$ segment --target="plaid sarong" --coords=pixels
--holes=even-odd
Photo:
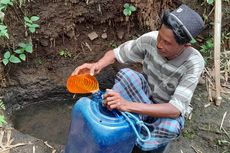
[[[140,115],[140,117],[145,123],[149,128],[151,133],[151,137],[150,141],[144,142],[138,141],[137,139],[136,145],[141,149],[145,151],[155,150],[162,146],[166,145],[171,141],[177,138],[180,134],[182,127],[183,129],[184,123],[184,117],[180,116],[180,117],[174,119],[170,118],[155,118],[147,116],[144,116]],[[121,69],[118,73],[116,77],[114,87],[113,85],[113,90],[119,93],[124,98],[129,101],[138,102],[148,103],[148,104],[152,103],[156,103],[151,96],[151,90],[146,79],[145,78],[141,73],[134,71],[128,68],[124,68],[126,69]],[[146,132],[142,131],[141,132],[142,136],[144,136]]]

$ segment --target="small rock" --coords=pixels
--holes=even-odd
[[[88,34],[88,37],[91,39],[89,40],[93,40],[97,38],[98,38],[98,34],[96,32],[92,32]]]
[[[75,31],[73,30],[71,30],[67,32],[66,35],[70,38],[74,38],[75,34]]]
[[[46,47],[49,45],[49,40],[45,39],[41,39],[40,42],[41,46]]]
[[[123,39],[124,35],[124,31],[119,31],[117,32],[117,36],[119,39]]]
[[[107,33],[104,33],[100,36],[104,39],[107,39]]]

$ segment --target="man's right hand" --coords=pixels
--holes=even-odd
[[[109,50],[109,51],[105,53],[105,54],[98,62],[92,63],[86,63],[78,67],[73,71],[71,75],[85,74],[87,73],[93,76],[94,75],[98,74],[103,68],[115,62],[115,56],[113,50]]]
[[[72,73],[71,75],[86,74],[88,73],[89,74],[93,76],[94,75],[98,74],[101,70],[101,69],[98,63],[86,63],[82,65],[77,67]]]

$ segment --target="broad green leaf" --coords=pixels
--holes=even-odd
[[[29,53],[32,53],[33,51],[33,46],[30,44],[29,44],[25,47],[25,51]]]
[[[193,38],[190,42],[191,44],[195,44],[197,41]]]
[[[32,33],[36,32],[35,31],[35,28],[29,27],[29,31]]]
[[[128,9],[124,9],[123,12],[125,16],[130,16],[131,15],[131,11]]]
[[[1,30],[0,28],[0,37],[5,37],[9,39],[9,35],[8,34],[7,29],[3,29]]]
[[[214,2],[214,0],[207,0],[208,5],[209,4],[213,4]]]
[[[37,16],[32,16],[31,19],[31,21],[35,21],[39,20],[39,17]]]
[[[0,115],[0,123],[1,127],[2,125],[7,123],[4,116],[2,115]]]
[[[18,54],[21,54],[25,51],[21,49],[16,49],[18,50],[13,51]]]
[[[30,23],[26,22],[25,24],[27,27],[31,27],[33,23]]]
[[[130,5],[127,3],[125,3],[124,6],[124,8],[129,8]]]
[[[6,65],[9,63],[9,59],[3,59],[3,64]]]
[[[63,51],[62,49],[59,53],[60,56],[63,56],[65,53],[64,49]]]
[[[2,10],[5,10],[6,6],[0,6],[0,10],[2,13]]]
[[[129,7],[132,12],[136,11],[136,7],[135,7],[132,5]]]
[[[25,48],[27,45],[24,43],[19,43],[18,45],[23,48]]]
[[[26,59],[26,55],[24,54],[20,54],[19,57],[21,60],[25,61]]]
[[[3,57],[5,58],[3,59],[9,59],[11,55],[12,54],[8,51],[5,52]]]
[[[3,30],[7,29],[7,26],[3,25],[0,25],[0,30]]]
[[[16,63],[14,64],[19,63],[22,61],[19,59],[19,58],[13,55],[12,54],[9,60],[11,63]]]
[[[1,35],[5,35],[7,32],[7,30],[5,29],[1,29],[3,30],[0,30]]]
[[[5,4],[6,5],[11,3],[11,0],[1,0],[0,2],[1,4]]]
[[[24,19],[26,22],[32,23],[32,21],[28,18],[30,17],[25,16]]]
[[[29,27],[32,28],[36,28],[40,26],[37,24],[33,24]]]

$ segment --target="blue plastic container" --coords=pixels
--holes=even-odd
[[[134,146],[136,140],[136,136],[133,130],[129,124],[123,116],[119,114],[119,112],[115,113],[108,110],[102,106],[100,102],[91,100],[91,99],[85,97],[78,100],[74,106],[72,112],[72,117],[67,143],[65,147],[65,153],[131,153]]]

